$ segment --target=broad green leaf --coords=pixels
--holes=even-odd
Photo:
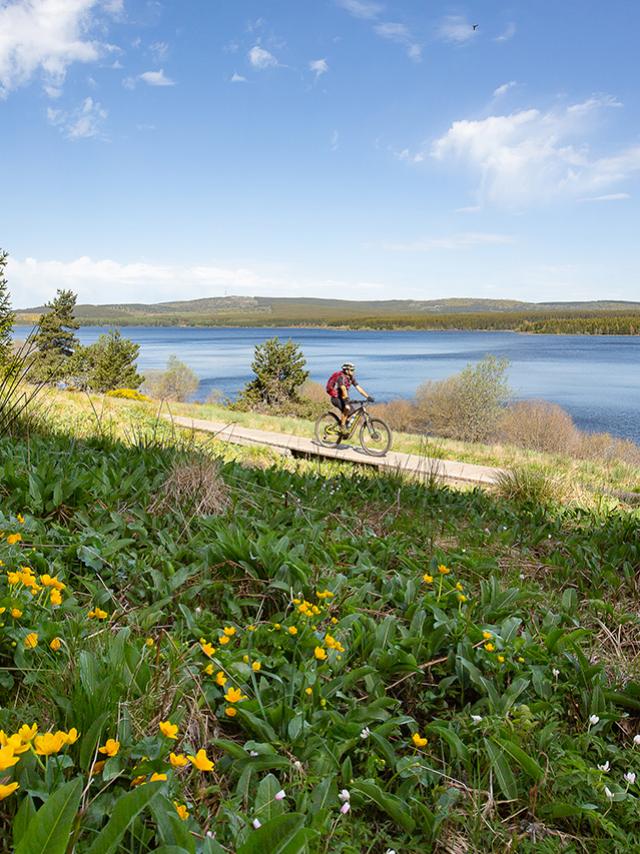
[[[286,854],[301,854],[305,851],[306,843],[296,848],[289,847],[296,837],[304,822],[304,816],[297,813],[291,813],[274,818],[252,833],[244,844],[237,850],[236,854]]]
[[[503,750],[499,746],[484,738],[484,744],[501,791],[507,799],[512,800],[517,799],[517,784]]]
[[[64,854],[68,846],[72,826],[77,813],[83,786],[83,781],[80,777],[62,786],[51,795],[31,820],[25,833],[15,850],[14,854]]]
[[[379,785],[372,780],[357,780],[351,787],[352,793],[356,792],[371,800],[384,812],[406,831],[411,832],[415,827],[415,822],[410,813],[401,799],[382,790]]]
[[[23,800],[13,820],[13,828],[12,826],[14,848],[16,848],[26,832],[31,821],[36,813],[35,807],[31,796],[27,795]]]
[[[95,719],[88,731],[82,739],[80,750],[80,765],[83,770],[88,770],[93,759],[103,731],[108,715],[105,713]]]
[[[544,771],[540,765],[528,754],[510,740],[496,738],[495,742],[503,748],[534,781],[539,782],[544,778]]]
[[[284,804],[280,801],[275,801],[275,795],[282,788],[276,777],[272,774],[269,774],[261,780],[258,786],[255,801],[254,810],[255,814],[263,824],[281,814],[284,809]]]
[[[128,828],[138,815],[159,793],[162,783],[148,783],[124,794],[118,798],[111,812],[111,817],[106,825],[97,836],[88,850],[87,854],[110,854],[117,849],[120,841]]]
[[[450,727],[445,724],[437,723],[432,723],[426,726],[425,731],[436,735],[448,744],[452,752],[456,757],[464,762],[468,760],[469,756],[467,748],[459,737]]]

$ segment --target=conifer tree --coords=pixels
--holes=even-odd
[[[94,390],[102,392],[117,388],[124,388],[137,389],[141,384],[144,378],[137,373],[136,362],[139,351],[139,345],[121,335],[120,331],[111,329],[108,334],[101,335],[96,343],[87,348],[89,360],[91,367],[88,378],[89,387]]]
[[[32,375],[37,381],[56,382],[65,379],[68,375],[70,360],[79,344],[75,331],[80,325],[74,315],[77,296],[72,291],[58,289],[55,299],[45,305],[46,310],[40,318],[39,328],[34,341],[36,349],[34,364],[31,369]]]
[[[0,368],[9,364],[11,358],[12,346],[12,332],[15,319],[15,314],[12,309],[10,295],[8,289],[8,284],[5,274],[6,267],[8,259],[8,254],[5,250],[0,250]]]

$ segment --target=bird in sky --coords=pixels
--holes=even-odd
[[[479,24],[473,24],[472,27],[472,28],[475,32],[479,27]]]

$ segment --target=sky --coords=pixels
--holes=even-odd
[[[427,0],[0,0],[0,167],[1,171],[0,246],[11,254],[7,274],[15,307],[39,306],[63,286],[75,290],[81,303],[150,302],[224,295],[305,296],[358,299],[508,298],[521,300],[640,299],[640,64],[637,60],[640,3],[630,0],[537,0],[533,3],[480,0],[458,3]]]

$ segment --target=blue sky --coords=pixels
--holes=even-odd
[[[227,294],[430,299],[459,296],[537,300],[640,299],[638,240],[640,184],[640,67],[637,61],[640,3],[590,0],[442,3],[419,0],[42,0],[0,0],[0,158],[3,188],[0,218],[0,245],[11,253],[9,281],[17,307],[41,303],[62,286],[76,289],[82,302],[156,301]]]

